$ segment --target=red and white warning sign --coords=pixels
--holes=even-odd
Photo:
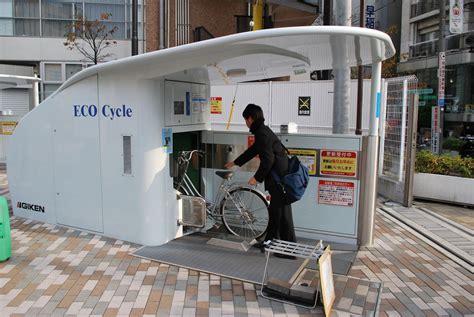
[[[321,175],[341,176],[348,177],[356,177],[357,173],[357,151],[342,151],[322,150],[320,160],[320,171]]]
[[[339,181],[327,180],[319,180],[318,193],[318,203],[320,204],[335,205],[352,207],[354,204],[354,194],[355,184],[352,182]]]

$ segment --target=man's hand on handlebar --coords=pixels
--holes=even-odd
[[[228,169],[229,169],[233,167],[234,165],[235,167],[235,163],[232,161],[227,163],[223,166]]]
[[[252,186],[256,186],[257,184],[257,179],[256,181],[255,177],[251,177],[248,182],[248,184]]]

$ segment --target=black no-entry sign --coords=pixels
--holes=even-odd
[[[311,97],[307,96],[308,97],[298,97],[298,115],[301,116],[310,116],[311,104]]]

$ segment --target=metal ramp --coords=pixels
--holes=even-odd
[[[432,245],[451,258],[456,262],[472,272],[473,270],[474,244],[473,232],[469,229],[465,228],[446,219],[441,216],[437,215],[425,208],[418,208],[414,207],[408,208],[395,203],[387,203],[383,204],[379,204],[379,210],[395,218],[417,232],[425,238],[432,242]]]

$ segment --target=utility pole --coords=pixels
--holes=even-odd
[[[445,76],[446,54],[445,32],[446,18],[446,0],[439,0],[439,30],[440,28],[439,38],[438,83],[438,103],[432,111],[432,151],[438,154],[442,153],[442,140],[443,136],[442,132],[443,126],[445,99]]]
[[[137,0],[132,0],[132,34],[131,38],[132,44],[131,42],[132,55],[138,55],[138,38],[137,34],[138,24],[138,7]]]
[[[337,46],[335,43],[331,45],[334,53],[334,65],[341,65],[344,67],[334,69],[335,78],[334,81],[333,114],[333,134],[349,134],[350,90],[350,67],[344,66],[347,62],[348,56],[347,47],[343,46]],[[334,2],[335,9],[336,25],[345,26],[351,26],[351,0],[338,0]]]
[[[330,25],[331,23],[331,0],[324,0],[323,5],[323,25]],[[318,72],[318,79],[323,80],[329,80],[329,76],[330,70],[322,70]]]
[[[362,117],[363,95],[363,66],[359,64],[358,69],[358,79],[357,102],[356,123],[356,127],[355,134],[358,135],[362,135]],[[364,26],[365,4],[365,0],[360,0],[359,21],[359,25],[362,29]]]

